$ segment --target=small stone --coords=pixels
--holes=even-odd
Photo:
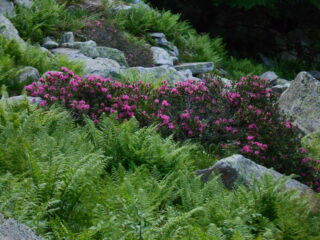
[[[51,39],[52,38],[46,37],[44,40],[44,44],[42,45],[44,48],[51,49],[58,48],[59,44]]]
[[[279,78],[277,74],[275,72],[269,71],[264,73],[259,77],[262,79],[266,79],[268,83],[269,86],[272,86],[274,84],[275,80]]]
[[[17,78],[20,84],[21,83],[26,83],[34,81],[37,81],[40,77],[39,71],[35,68],[28,66],[27,66],[17,72]]]
[[[173,59],[169,54],[167,51],[162,48],[156,47],[151,47],[151,50],[153,54],[153,58],[154,64],[159,65],[168,65],[172,66],[173,64]]]
[[[67,32],[63,34],[61,40],[61,44],[62,44],[66,43],[71,44],[73,45],[75,40],[73,32]]]

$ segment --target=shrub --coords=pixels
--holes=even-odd
[[[319,215],[311,215],[309,205],[294,193],[280,191],[286,178],[276,182],[268,177],[257,182],[252,190],[242,187],[229,191],[222,186],[215,176],[207,185],[192,173],[201,155],[193,155],[194,145],[182,145],[175,143],[170,139],[163,139],[151,128],[138,129],[136,120],[120,123],[110,118],[102,118],[100,124],[96,125],[89,121],[85,122],[83,126],[78,126],[67,112],[60,108],[52,107],[46,111],[30,105],[26,102],[11,104],[0,102],[0,209],[2,213],[30,226],[46,239],[68,239],[91,240],[114,239],[191,239],[233,239],[237,237],[252,240],[261,237],[268,239],[317,239],[320,227]]]
[[[44,99],[39,105],[46,106],[58,102],[63,104],[66,108],[70,109],[75,117],[79,119],[82,114],[88,114],[93,121],[98,123],[102,113],[111,114],[116,112],[118,120],[127,120],[135,116],[141,125],[147,125],[158,124],[159,131],[166,136],[173,134],[175,139],[182,140],[193,139],[201,142],[205,145],[218,145],[222,148],[240,152],[252,159],[268,167],[272,167],[285,174],[297,173],[304,182],[320,191],[318,184],[320,176],[314,160],[307,156],[305,150],[301,148],[301,139],[299,130],[281,115],[275,103],[276,96],[272,94],[270,89],[266,89],[266,81],[256,76],[243,78],[233,86],[225,86],[217,79],[209,79],[197,82],[193,80],[175,83],[173,87],[165,80],[160,87],[153,88],[150,83],[145,83],[141,81],[134,83],[121,83],[117,81],[96,76],[87,76],[84,80],[67,69],[63,69],[65,73],[49,73],[47,77],[31,84],[25,88],[32,96],[39,96]],[[273,141],[276,136],[277,141]]]
[[[242,76],[253,75],[260,75],[268,70],[261,64],[256,63],[252,60],[248,59],[238,59],[231,57],[228,58],[221,62],[222,68],[228,72],[228,77],[234,80],[238,81]]]
[[[118,29],[117,26],[110,21],[105,19],[92,21],[85,19],[84,22],[85,27],[81,31],[81,35],[86,37],[86,41],[90,39],[95,41],[98,45],[105,46],[118,49],[124,52],[129,66],[138,66],[151,67],[153,64],[153,56],[149,45],[143,40],[135,37]]]
[[[0,36],[0,85],[7,85],[9,93],[15,94],[19,94],[23,88],[23,86],[31,82],[19,83],[17,80],[17,72],[22,68],[26,66],[30,66],[38,69],[41,74],[49,70],[59,70],[63,66],[67,66],[78,74],[82,74],[83,70],[82,69],[83,64],[74,62],[69,60],[65,57],[56,57],[52,56],[45,51],[39,48],[39,46],[33,46],[27,43],[26,46],[20,46],[16,41],[12,40],[8,40]]]
[[[80,8],[75,11],[67,11],[64,4],[59,4],[54,0],[34,0],[31,8],[17,7],[15,16],[10,19],[13,23],[19,32],[20,36],[25,40],[30,40],[35,43],[42,43],[45,36],[55,36],[59,35],[61,31],[73,31],[82,27],[82,22],[80,17],[88,13]]]

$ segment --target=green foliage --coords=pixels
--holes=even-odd
[[[253,75],[261,75],[262,73],[267,71],[267,70],[262,64],[258,64],[251,60],[247,59],[238,59],[231,57],[221,63],[223,69],[227,71],[229,75],[229,76],[226,77],[233,79],[231,80],[239,80],[242,76]]]
[[[65,57],[60,56],[56,57],[53,56],[48,52],[42,49],[38,46],[33,46],[27,43],[26,45],[20,45],[16,41],[12,40],[8,40],[0,36],[0,85],[7,85],[9,93],[19,94],[21,91],[24,85],[31,83],[27,82],[20,83],[17,78],[17,75],[22,68],[26,66],[30,66],[36,68],[41,74],[49,70],[59,70],[63,66],[67,66],[80,74],[83,73],[82,66],[84,65],[80,62],[74,62],[69,60]]]
[[[320,215],[310,215],[309,205],[295,194],[279,190],[286,179],[275,182],[269,177],[255,183],[255,188],[250,190],[244,187],[228,191],[219,183],[217,176],[205,185],[193,174],[194,164],[201,157],[193,155],[192,145],[179,146],[170,139],[162,139],[152,128],[138,129],[134,120],[120,124],[106,117],[98,127],[89,121],[83,126],[76,126],[70,116],[62,109],[54,107],[47,111],[35,108],[27,103],[9,104],[1,102],[0,110],[0,212],[30,226],[47,239],[69,240],[138,239],[187,239],[215,239],[219,240],[236,239],[264,239],[268,240],[281,239],[317,239],[320,228]]]
[[[181,61],[210,61],[217,62],[225,57],[225,51],[221,38],[210,39],[208,35],[199,35],[191,26],[188,22],[180,20],[180,14],[173,14],[169,11],[161,11],[153,9],[147,9],[144,7],[136,7],[129,11],[118,11],[116,15],[111,16],[120,28],[127,31],[132,34],[139,37],[143,37],[150,41],[152,40],[148,37],[148,33],[153,32],[161,32],[165,34],[169,41],[172,41],[179,49],[182,56]]]
[[[25,40],[30,40],[33,42],[42,43],[44,37],[49,36],[54,36],[63,31],[73,31],[78,29],[82,27],[82,22],[80,17],[87,14],[83,9],[79,8],[75,11],[71,12],[66,10],[65,4],[59,4],[54,0],[34,0],[31,8],[17,7],[15,16],[11,18],[11,20],[19,32],[20,36]]]
[[[302,139],[302,143],[307,150],[308,150],[312,157],[313,158],[317,160],[320,160],[320,132],[314,132],[316,133],[312,133],[306,136]]]
[[[211,39],[207,34],[203,35],[190,34],[187,38],[186,41],[186,51],[182,54],[185,54],[181,56],[183,60],[188,61],[193,61],[200,62],[211,61],[215,63],[222,61],[226,56],[226,51],[225,51],[223,42],[222,38],[217,38]],[[189,53],[187,49],[191,49]]]

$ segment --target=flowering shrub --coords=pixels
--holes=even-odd
[[[179,140],[193,139],[201,142],[206,145],[218,145],[222,148],[235,150],[255,161],[285,174],[297,173],[303,181],[320,192],[320,179],[319,170],[315,166],[320,164],[308,156],[307,150],[301,147],[299,130],[290,122],[285,120],[279,112],[276,104],[275,97],[270,89],[266,89],[266,81],[256,76],[243,78],[232,86],[226,86],[218,79],[207,79],[200,81],[189,80],[184,82],[179,82],[172,85],[165,81],[157,88],[153,88],[150,83],[139,81],[135,83],[125,83],[98,76],[87,76],[83,79],[67,69],[63,68],[63,73],[57,72],[50,72],[45,78],[31,84],[25,88],[32,96],[39,96],[43,98],[40,106],[46,106],[58,102],[72,111],[73,116],[79,118],[86,113],[94,122],[98,122],[102,114],[117,114],[118,120],[126,120],[135,116],[142,126],[145,125],[158,124],[159,130],[165,135],[172,135]]]

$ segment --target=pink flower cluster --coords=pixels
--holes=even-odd
[[[55,103],[60,103],[70,110],[77,119],[81,119],[84,113],[97,123],[103,114],[115,114],[119,120],[126,120],[135,116],[142,126],[147,125],[158,124],[159,130],[165,135],[173,135],[178,140],[185,140],[191,138],[199,141],[206,145],[220,145],[223,151],[230,149],[235,150],[268,167],[272,167],[280,172],[288,174],[294,173],[300,175],[303,180],[313,186],[319,188],[316,183],[320,182],[320,171],[316,167],[315,161],[307,156],[306,149],[301,148],[299,133],[294,125],[289,121],[285,120],[277,109],[274,96],[266,87],[266,82],[256,76],[247,76],[228,88],[218,79],[208,79],[200,81],[189,80],[172,84],[164,80],[161,85],[155,88],[151,84],[140,81],[133,83],[125,82],[125,83],[98,76],[85,76],[83,79],[64,67],[61,72],[49,72],[46,77],[25,87],[26,91],[32,96],[37,96],[43,99],[39,106],[45,107]]]

